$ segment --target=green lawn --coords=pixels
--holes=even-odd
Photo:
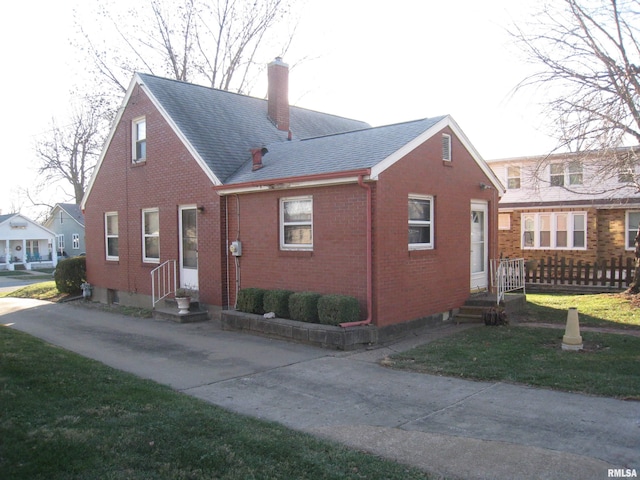
[[[553,294],[533,294],[527,293],[527,306],[522,316],[530,321],[566,324],[567,310],[571,307],[577,307],[581,325],[605,327],[617,327],[624,328],[629,327],[640,328],[640,306],[636,300],[629,296],[622,294],[601,294],[579,295]]]
[[[118,371],[5,327],[0,327],[0,478],[16,480],[95,479],[204,479],[421,479],[430,478],[423,472],[290,430],[279,425],[237,415],[157,384]]]
[[[390,367],[420,372],[482,380],[511,382],[575,392],[615,397],[640,399],[640,337],[630,334],[640,332],[640,309],[634,305],[635,298],[623,295],[602,294],[592,295],[527,294],[527,306],[522,313],[509,315],[513,325],[506,327],[493,327],[479,326],[385,359],[382,364]],[[581,330],[585,349],[579,352],[562,351],[561,346],[569,307],[578,307],[580,327],[594,327],[612,329],[620,333],[606,333]],[[559,328],[526,327],[517,325],[525,322],[557,324]]]
[[[33,284],[22,287],[19,289],[12,292],[4,293],[0,293],[0,297],[30,298],[42,300],[55,301],[61,297],[61,296],[56,287],[55,281],[51,280]]]
[[[518,383],[567,391],[615,397],[640,399],[640,337],[626,335],[581,332],[585,348],[582,352],[563,351],[561,347],[564,329],[529,327],[492,327],[478,326],[403,353],[396,354],[384,360],[383,364],[390,367],[426,373],[482,380]]]

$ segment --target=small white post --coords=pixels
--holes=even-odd
[[[570,307],[568,310],[567,320],[565,332],[562,343],[562,350],[577,351],[583,349],[583,342],[580,334],[578,314],[576,307]]]

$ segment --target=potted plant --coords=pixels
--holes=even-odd
[[[194,292],[190,288],[180,288],[176,289],[175,295],[175,299],[177,303],[179,310],[178,314],[185,314],[189,312],[190,305],[192,296]]]

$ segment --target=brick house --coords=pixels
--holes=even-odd
[[[88,281],[94,286],[94,296],[98,301],[151,306],[153,268],[176,259],[178,284],[198,288],[200,301],[211,310],[233,308],[239,288],[256,287],[348,294],[360,300],[363,321],[385,326],[439,314],[447,316],[465,302],[471,290],[489,288],[488,262],[497,255],[497,207],[504,188],[452,118],[444,116],[373,128],[366,123],[288,105],[288,66],[278,59],[269,65],[268,100],[259,99],[139,73],[133,78],[82,203],[86,219]]]
[[[610,168],[610,175],[605,180],[594,174],[608,158],[599,152],[569,154],[489,160],[488,164],[508,189],[499,204],[499,253],[507,257],[521,257],[528,261],[557,256],[592,264],[622,257],[625,262],[627,258],[634,259],[634,241],[640,221],[640,194],[632,184],[628,169]],[[632,153],[633,149],[621,149],[614,153],[620,158],[621,153]]]

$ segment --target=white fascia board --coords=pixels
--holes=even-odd
[[[449,114],[446,117],[390,155],[374,166],[371,170],[371,179],[376,181],[381,173],[382,173],[419,146],[442,130],[446,127],[450,127],[456,136],[471,155],[486,176],[490,179],[492,184],[500,196],[504,194],[506,190],[496,175],[472,144],[464,133]]]
[[[262,185],[258,185],[244,186],[240,185],[236,187],[232,185],[215,190],[221,196],[236,194],[253,193],[262,191],[277,190],[284,190],[300,188],[309,188],[357,183],[358,181],[358,176],[351,177],[347,177],[319,180],[301,181],[283,179],[281,182],[277,180],[266,182]],[[367,181],[370,179],[366,177],[362,181]]]
[[[180,129],[153,94],[145,86],[141,79],[138,77],[142,89],[143,89],[154,105],[161,114],[176,135],[182,142],[212,183],[216,186],[222,185],[222,183],[206,164],[202,158],[196,150],[191,144]]]

